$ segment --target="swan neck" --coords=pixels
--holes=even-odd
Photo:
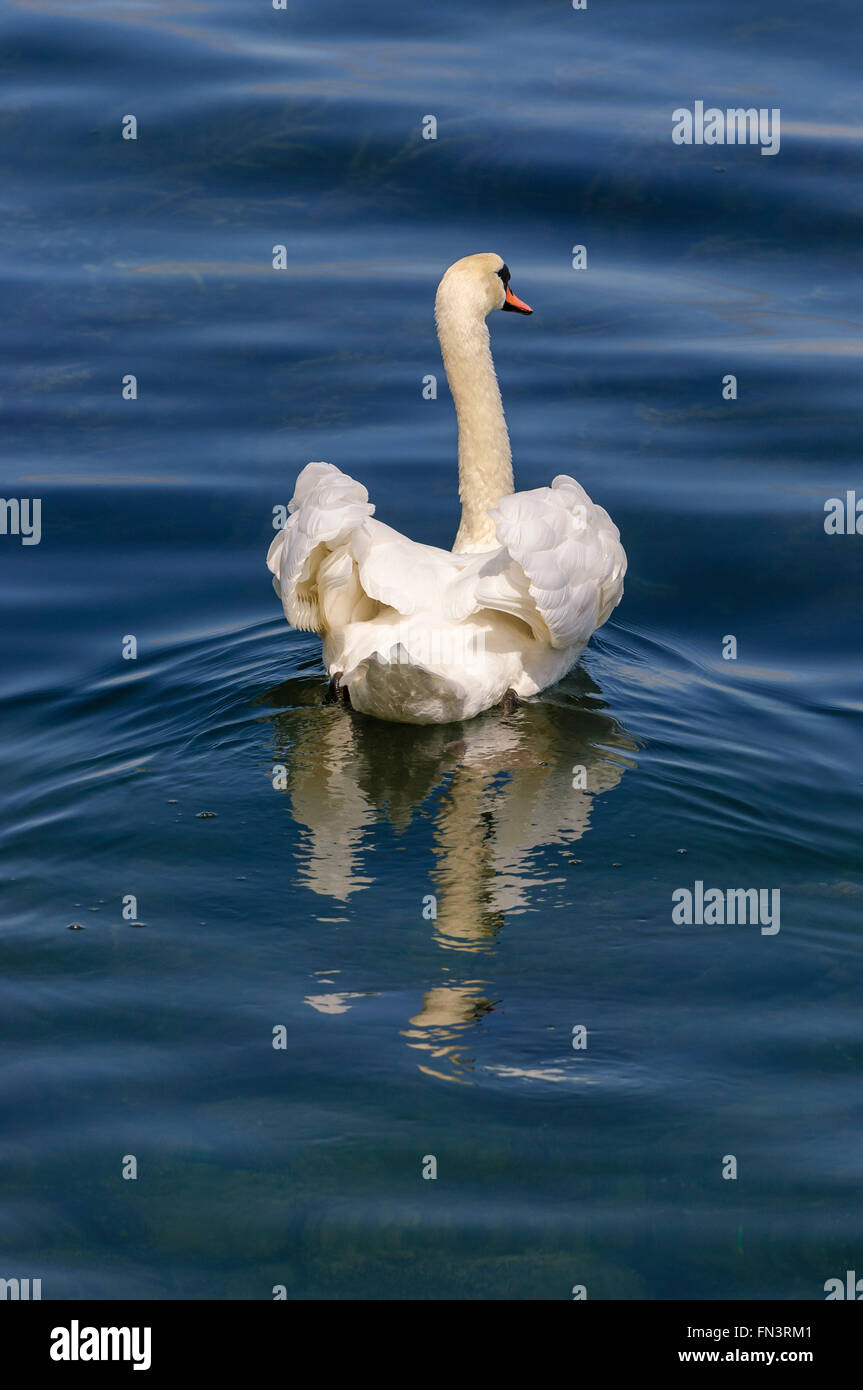
[[[442,356],[457,415],[458,437],[459,496],[462,508],[461,523],[453,548],[457,553],[497,548],[495,525],[488,513],[503,497],[512,493],[514,488],[510,443],[491,352],[488,328],[484,318],[461,313],[448,306],[438,306],[437,323]]]

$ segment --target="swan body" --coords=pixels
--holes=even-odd
[[[621,598],[626,559],[615,524],[572,477],[559,475],[550,486],[515,493],[508,436],[490,349],[486,315],[497,307],[531,313],[509,288],[509,271],[499,256],[484,253],[457,261],[445,274],[437,291],[436,318],[443,358],[459,421],[459,491],[463,514],[453,552],[414,542],[375,518],[366,488],[327,462],[308,463],[298,477],[287,521],[270,546],[267,562],[287,619],[295,627],[322,635],[324,665],[360,712],[393,722],[427,724],[466,720],[502,701],[505,695],[530,696],[562,679]]]

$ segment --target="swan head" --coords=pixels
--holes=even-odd
[[[481,253],[459,259],[447,269],[438,287],[436,298],[436,315],[438,319],[452,315],[465,315],[484,319],[492,310],[501,309],[526,314],[532,314],[530,306],[516,296],[510,288],[510,270],[500,256],[493,253]]]

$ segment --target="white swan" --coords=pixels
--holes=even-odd
[[[515,494],[509,439],[491,354],[486,317],[494,308],[532,313],[511,291],[509,269],[496,254],[478,254],[458,260],[446,272],[437,290],[435,314],[442,355],[457,414],[459,483],[462,517],[453,552],[414,542],[376,519],[365,488],[328,462],[310,462],[300,473],[286,524],[270,545],[267,561],[287,619],[294,627],[320,633],[332,698],[341,698],[365,714],[396,722],[426,724],[468,719],[500,702],[505,710],[561,679],[621,598],[626,559],[615,524],[569,475],[556,476],[551,486]]]

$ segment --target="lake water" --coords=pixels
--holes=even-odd
[[[146,3],[11,1],[3,12],[3,497],[41,499],[41,543],[2,535],[2,1004],[0,1276],[42,1278],[44,1298],[269,1299],[278,1284],[293,1298],[569,1299],[580,1284],[590,1299],[822,1299],[824,1280],[861,1266],[861,563],[863,536],[825,534],[825,501],[862,487],[859,4],[630,2],[434,5],[165,0]],[[433,291],[451,260],[486,249],[502,254],[534,318],[498,314],[490,323],[520,488],[572,472],[618,523],[630,561],[624,600],[568,679],[516,713],[443,728],[392,727],[325,706],[318,640],[286,626],[264,565],[274,518],[308,459],[327,459],[366,483],[381,519],[421,540],[449,547],[457,529],[454,417],[432,328]],[[781,109],[782,149],[673,144],[671,111],[695,103]],[[781,929],[674,923],[671,894],[695,886],[781,890]],[[587,270],[572,269],[572,246],[587,247]]]

